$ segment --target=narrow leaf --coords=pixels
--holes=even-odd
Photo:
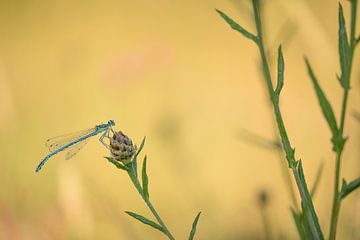
[[[138,178],[137,163],[137,158],[140,153],[141,152],[143,148],[145,143],[146,137],[144,137],[141,143],[139,148],[132,158],[131,165],[132,170],[136,178]]]
[[[311,193],[311,197],[313,198],[316,192],[320,182],[322,175],[324,166],[324,162],[321,162],[321,163],[318,168],[315,179],[314,183],[310,192]]]
[[[313,204],[310,194],[308,190],[303,171],[302,165],[302,161],[300,159],[297,163],[297,164],[296,168],[294,172],[297,184],[298,185],[302,201],[302,205],[304,217],[304,227],[309,229],[311,232],[312,239],[324,239],[318,220]]]
[[[118,168],[126,171],[127,169],[122,163],[110,157],[106,157],[105,155],[104,159],[105,158],[110,162],[116,166]]]
[[[360,177],[358,177],[358,178],[354,180],[349,183],[347,183],[343,178],[343,183],[342,185],[341,192],[340,194],[342,199],[344,198],[349,194],[355,190],[360,187]]]
[[[360,36],[358,36],[355,41],[355,44],[359,44],[360,40]]]
[[[158,224],[142,216],[135,213],[129,211],[125,211],[125,213],[126,213],[132,217],[143,223],[152,227],[164,233],[165,233],[162,227]]]
[[[193,225],[192,223],[192,228],[188,239],[191,240],[193,240],[194,236],[195,236],[197,224],[201,214],[201,212],[199,212],[194,220]]]
[[[300,213],[296,213],[294,209],[293,208],[289,209],[291,210],[292,216],[294,220],[297,230],[298,233],[301,240],[303,240],[307,239],[305,234],[304,229],[302,222],[303,221],[302,216],[302,214]]]
[[[231,28],[239,32],[244,36],[252,40],[256,43],[258,41],[256,36],[246,30],[241,26],[229,17],[224,13],[221,11],[217,9],[215,9],[220,16],[228,23]]]
[[[148,178],[146,169],[147,157],[148,156],[145,156],[143,161],[142,174],[142,185],[144,197],[147,199],[149,198],[148,185]]]
[[[309,221],[307,221],[309,215],[307,215],[308,213],[308,211],[304,211],[306,208],[303,201],[301,201],[301,205],[303,212],[301,215],[301,218],[305,235],[305,239],[314,239],[311,227],[309,223]]]
[[[339,38],[338,42],[339,46],[338,45],[339,51],[340,60],[341,72],[341,84],[344,89],[348,89],[349,87],[349,79],[347,75],[349,71],[348,72],[349,66],[349,46],[346,28],[342,5],[339,2],[339,27],[338,38]]]
[[[140,146],[135,155],[135,158],[139,155],[143,148],[145,143],[146,137],[144,137],[140,145]]]
[[[307,58],[305,58],[305,62],[307,67],[309,76],[312,81],[317,97],[322,110],[324,116],[329,126],[332,133],[332,140],[335,146],[335,142],[338,142],[340,136],[335,116],[331,106],[328,100],[320,86],[316,77],[314,74],[309,62],[308,62]]]
[[[278,97],[283,87],[284,81],[284,60],[282,52],[282,49],[281,44],[278,49],[278,72],[277,85],[275,91],[275,95]]]

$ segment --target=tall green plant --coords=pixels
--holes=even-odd
[[[324,239],[313,204],[312,199],[312,195],[318,185],[317,180],[310,194],[306,183],[301,160],[295,160],[295,150],[291,145],[281,113],[279,104],[280,94],[284,84],[284,60],[281,45],[278,50],[278,68],[277,83],[274,88],[270,72],[268,61],[264,44],[259,0],[252,0],[255,24],[257,33],[253,34],[237,23],[220,10],[216,10],[225,21],[229,24],[231,28],[239,32],[245,37],[254,42],[258,47],[262,63],[263,72],[273,108],[278,129],[289,168],[292,170],[298,189],[301,199],[301,205],[302,211],[297,211],[291,209],[301,239]],[[349,194],[360,186],[360,177],[348,183],[344,179],[341,188],[339,188],[341,163],[342,155],[346,139],[344,136],[344,128],[347,104],[350,85],[350,79],[354,53],[356,45],[360,43],[360,36],[356,36],[355,32],[356,26],[357,0],[350,0],[351,6],[351,28],[349,38],[346,30],[345,19],[342,6],[339,3],[339,53],[341,74],[337,77],[343,90],[343,96],[340,123],[338,124],[330,103],[321,87],[306,57],[305,60],[309,75],[312,82],[324,116],[332,133],[333,150],[336,154],[335,176],[334,187],[334,194],[332,212],[329,236],[330,239],[335,239],[337,223],[342,200]]]
[[[342,104],[340,118],[340,123],[338,124],[330,103],[327,99],[325,94],[318,82],[318,81],[309,62],[305,57],[305,62],[317,96],[320,105],[324,116],[328,124],[332,134],[332,140],[333,150],[336,156],[335,163],[335,167],[334,188],[329,237],[331,240],[336,238],[337,224],[342,200],[350,193],[360,186],[360,177],[348,183],[344,178],[341,189],[340,186],[340,181],[342,156],[347,137],[344,136],[344,131],[346,112],[350,87],[350,80],[354,54],[356,45],[359,43],[359,37],[355,36],[357,11],[357,0],[350,0],[351,8],[350,37],[347,33],[346,24],[342,6],[339,2],[339,12],[338,17],[339,21],[338,42],[340,69],[341,73],[337,77],[343,92]]]

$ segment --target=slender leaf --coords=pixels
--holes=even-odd
[[[349,194],[355,190],[360,187],[360,177],[358,177],[358,178],[354,180],[349,183],[346,182],[344,178],[341,190],[340,195],[342,199],[346,197]]]
[[[140,146],[135,155],[135,158],[139,155],[143,148],[145,143],[146,137],[144,137],[140,145]]]
[[[348,89],[349,87],[349,79],[347,75],[349,71],[348,72],[349,66],[349,58],[350,60],[349,53],[350,51],[345,22],[345,18],[344,18],[342,5],[339,2],[339,30],[338,34],[339,40],[339,54],[340,58],[341,74],[341,84],[344,89]]]
[[[252,40],[256,43],[258,41],[256,36],[246,30],[241,26],[229,17],[224,13],[221,11],[217,9],[215,9],[222,18],[228,23],[231,28],[239,32],[244,36]]]
[[[305,57],[305,62],[307,67],[309,76],[312,81],[317,97],[322,110],[324,116],[329,126],[332,133],[332,140],[334,145],[334,149],[335,149],[336,145],[341,137],[338,129],[336,120],[332,107],[320,86],[316,77],[314,74],[309,62]]]
[[[125,211],[125,213],[126,213],[132,217],[147,225],[148,225],[164,233],[165,233],[162,227],[158,224],[142,216],[135,213],[129,211]]]
[[[308,215],[305,213],[308,213],[308,211],[304,211],[304,210],[306,207],[305,208],[304,203],[305,202],[301,201],[301,206],[304,212],[302,213],[301,217],[304,230],[304,231],[306,238],[306,239],[310,239],[310,240],[314,238],[313,235],[312,230],[310,226],[309,221],[304,220],[307,219],[308,219]]]
[[[358,36],[355,41],[355,44],[359,44],[360,40],[360,36]]]
[[[110,157],[106,157],[105,155],[104,159],[105,158],[110,162],[116,166],[118,168],[126,171],[127,169],[122,163]]]
[[[188,239],[191,240],[193,240],[194,236],[195,236],[197,224],[201,214],[201,212],[199,212],[194,220],[193,225],[192,223],[192,228]]]
[[[275,97],[276,95],[278,99],[278,97],[283,87],[284,81],[284,60],[282,52],[282,49],[281,44],[278,49],[278,75],[277,84],[274,94],[275,92]]]
[[[143,148],[145,143],[146,137],[144,137],[141,143],[139,148],[132,158],[131,165],[132,171],[133,171],[136,178],[138,178],[137,163],[137,158],[140,153],[141,152]]]
[[[311,232],[312,239],[324,239],[318,220],[313,204],[310,194],[308,190],[303,171],[302,165],[302,161],[300,159],[297,163],[297,164],[296,168],[294,172],[297,184],[298,185],[302,201],[302,205],[304,217],[304,226],[306,229],[306,224],[308,224],[308,227]]]
[[[147,157],[148,156],[145,156],[143,161],[142,174],[142,187],[144,196],[147,200],[149,198],[148,185],[148,178],[146,169]]]
[[[305,234],[303,224],[302,225],[303,218],[301,213],[296,213],[294,209],[292,208],[290,208],[292,215],[293,218],[298,232],[299,236],[301,240],[305,240],[307,239]]]
[[[316,192],[322,176],[324,166],[324,162],[321,162],[321,163],[318,168],[315,179],[314,183],[310,192],[311,193],[311,197],[313,198]]]

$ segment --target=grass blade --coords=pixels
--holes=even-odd
[[[194,220],[193,225],[192,223],[192,228],[188,239],[191,240],[193,240],[194,236],[195,236],[197,224],[201,214],[201,212],[199,212]]]
[[[164,233],[165,233],[162,227],[158,224],[142,216],[135,213],[129,211],[125,211],[125,213],[126,213],[132,217],[143,223],[152,227]]]
[[[145,156],[143,161],[142,174],[142,184],[143,194],[146,199],[150,198],[149,197],[148,186],[148,178],[146,169],[147,157],[148,156]]]
[[[313,84],[318,100],[322,110],[324,116],[329,126],[332,133],[332,140],[334,148],[334,150],[336,146],[339,141],[339,137],[341,140],[341,137],[338,129],[336,120],[332,107],[320,86],[316,77],[314,74],[309,62],[305,57],[305,62],[307,67],[308,73]]]
[[[251,33],[246,30],[241,26],[229,17],[224,13],[221,11],[217,9],[215,9],[217,12],[225,21],[231,28],[239,32],[244,36],[252,40],[256,43],[257,43],[257,37]]]

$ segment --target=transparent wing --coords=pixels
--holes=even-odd
[[[70,159],[78,153],[86,144],[90,138],[88,138],[84,140],[79,142],[74,145],[70,147],[69,148],[66,152],[66,154],[65,159],[68,160]]]
[[[94,130],[95,132],[95,128],[91,128],[91,129],[84,130],[68,134],[52,138],[47,140],[45,144],[48,148],[50,152],[52,152],[64,146],[69,143],[78,139],[81,137],[93,132]],[[71,148],[72,148],[77,145],[76,143],[74,146],[70,147]]]

